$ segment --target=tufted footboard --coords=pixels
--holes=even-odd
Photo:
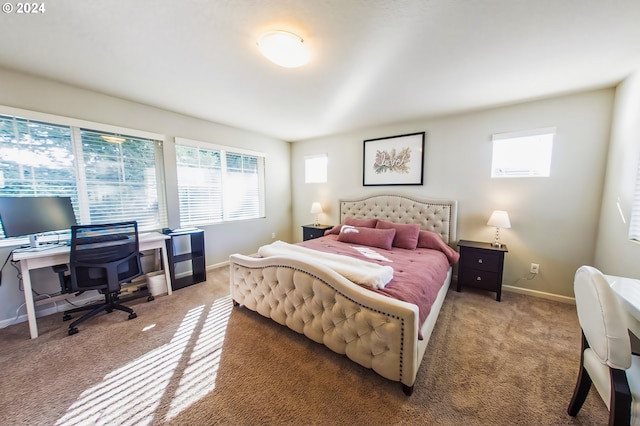
[[[418,341],[418,306],[372,292],[355,284],[327,268],[284,257],[255,258],[236,254],[230,257],[230,291],[235,305],[242,305],[294,330],[363,366],[371,369],[387,379],[402,382],[405,394],[411,394],[419,366],[445,294],[448,287],[451,271],[431,313],[423,327],[424,340]]]

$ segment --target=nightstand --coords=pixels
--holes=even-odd
[[[305,241],[316,238],[324,236],[325,231],[334,228],[330,225],[303,225],[303,241]]]
[[[460,292],[462,286],[477,288],[496,292],[496,300],[500,301],[501,297],[504,257],[505,253],[509,251],[504,243],[501,247],[494,247],[489,243],[462,240],[457,243],[460,248],[460,257],[458,269],[457,291]]]

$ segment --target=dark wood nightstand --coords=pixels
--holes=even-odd
[[[330,225],[303,225],[303,241],[305,241],[323,236],[326,230],[332,229],[334,227]]]
[[[460,257],[458,269],[457,291],[460,292],[462,286],[478,288],[496,292],[496,300],[500,301],[501,297],[504,257],[505,253],[509,251],[504,243],[501,247],[494,247],[489,243],[462,240],[457,243],[460,248]]]

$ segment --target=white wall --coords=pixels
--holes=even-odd
[[[301,225],[312,222],[314,218],[309,212],[312,201],[320,201],[326,213],[320,217],[322,223],[336,224],[338,220],[338,202],[340,198],[393,191],[425,197],[452,198],[459,200],[458,239],[491,241],[496,230],[485,225],[494,209],[503,209],[509,212],[513,228],[502,231],[502,239],[508,246],[509,252],[506,257],[504,284],[538,292],[573,298],[572,280],[577,267],[593,261],[608,145],[614,89],[606,89],[447,117],[373,128],[347,134],[294,143],[292,148],[293,234],[297,241],[301,240]],[[423,131],[427,131],[424,186],[362,187],[362,158],[363,140]],[[550,178],[490,179],[492,149],[491,134],[553,126],[557,128]],[[304,184],[304,155],[328,153],[328,184]],[[540,274],[531,280],[526,280],[531,262],[540,263]]]
[[[262,135],[186,116],[39,78],[24,75],[0,68],[0,105],[80,119],[166,135],[164,150],[167,179],[166,186],[169,209],[169,224],[173,227],[179,226],[175,164],[174,137],[181,137],[266,153],[266,218],[226,223],[203,227],[205,234],[207,265],[211,266],[227,261],[229,254],[237,252],[248,254],[256,252],[259,246],[272,241],[271,234],[276,232],[276,238],[290,241],[291,203],[290,176],[290,144]],[[5,267],[0,288],[0,326],[16,316],[16,309],[24,300],[13,268]],[[55,275],[47,269],[35,273],[32,280],[41,286],[35,289],[45,292],[55,291],[58,286]],[[2,261],[8,255],[9,249],[0,249]],[[217,101],[213,93],[211,102]],[[24,315],[24,308],[19,314]]]
[[[640,244],[632,242],[628,239],[628,223],[631,211],[631,206],[640,156],[640,71],[637,71],[617,87],[611,133],[609,153],[595,258],[595,266],[607,274],[625,276],[640,279]]]

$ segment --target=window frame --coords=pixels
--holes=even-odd
[[[304,171],[305,175],[305,183],[327,183],[328,179],[328,154],[316,154],[314,155],[308,155],[304,157],[305,167]],[[318,174],[319,160],[323,160],[323,165],[322,163],[323,170]]]
[[[162,147],[164,136],[156,133],[105,124],[79,119],[0,105],[0,114],[30,121],[35,121],[57,126],[68,127],[70,131],[70,137],[74,156],[83,154],[77,151],[78,147],[82,147],[81,132],[84,129],[98,133],[119,134],[141,139],[148,139],[154,141],[155,151],[155,166],[156,188],[158,199],[159,229],[166,227],[168,222],[166,190],[165,186],[164,155]],[[75,182],[78,201],[77,211],[78,215],[77,219],[79,224],[85,224],[90,222],[89,210],[90,206],[87,191],[82,189],[84,184],[80,176],[83,172],[74,157]],[[26,237],[11,238],[1,237],[0,246],[7,246],[9,241],[12,245],[27,241]],[[139,228],[148,232],[155,229]]]
[[[547,127],[514,132],[492,134],[492,159],[491,164],[490,177],[499,179],[510,178],[526,178],[551,177],[551,168],[553,156],[553,145],[557,134],[556,127]],[[551,136],[548,148],[548,158],[545,158],[545,162],[544,167],[539,167],[539,164],[534,165],[531,161],[524,169],[517,171],[513,170],[509,171],[497,172],[500,164],[496,164],[496,159],[502,154],[498,152],[498,147],[503,144],[507,144],[528,143],[527,139],[538,137],[544,137]],[[536,152],[536,154],[544,154],[544,152]],[[547,147],[541,147],[541,149],[547,149]]]
[[[216,151],[220,152],[221,170],[221,202],[222,218],[218,220],[214,219],[187,222],[183,222],[181,210],[179,213],[180,227],[197,226],[203,226],[247,220],[252,220],[266,218],[266,170],[267,154],[262,152],[229,146],[208,142],[195,140],[181,137],[175,137],[174,141],[176,153],[176,184],[178,191],[178,199],[180,207],[180,186],[178,154],[178,146],[190,147],[214,152]],[[257,157],[262,160],[257,165],[259,177],[258,186],[258,215],[254,217],[249,217],[233,218],[229,216],[229,212],[225,209],[225,186],[228,178],[227,173],[226,154],[236,154]]]

